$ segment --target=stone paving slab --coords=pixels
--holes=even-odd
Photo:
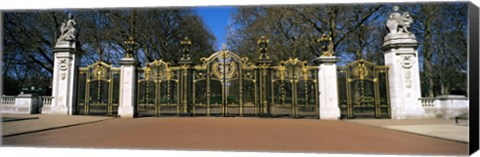
[[[447,139],[455,141],[468,143],[469,141],[468,127],[462,126],[445,125],[439,124],[441,125],[413,125],[391,126],[386,126],[386,128],[408,132],[424,135],[440,138],[445,139]]]
[[[46,115],[38,114],[34,115],[12,114],[2,114],[1,117],[7,119],[25,119],[20,121],[1,122],[1,132],[3,137],[5,137],[23,134],[30,133],[59,128],[84,124],[102,121],[112,119],[115,117],[109,117],[87,116],[77,116],[57,115],[51,116],[53,115]]]
[[[38,117],[2,117],[1,120],[1,122],[12,122],[16,121],[27,120],[38,119]]]
[[[438,138],[450,140],[458,142],[467,143],[469,142],[469,132],[468,121],[459,122],[457,125],[454,120],[450,119],[420,119],[412,120],[414,119],[403,120],[381,119],[361,119],[359,120],[344,120],[351,122],[365,124],[405,132]]]

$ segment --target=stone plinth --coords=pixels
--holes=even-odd
[[[338,103],[338,96],[337,75],[337,71],[336,62],[339,60],[334,56],[322,56],[313,61],[319,65],[318,77],[319,101],[319,115],[320,119],[333,119],[331,120],[339,119],[340,115],[340,111]]]
[[[391,114],[392,119],[415,119],[424,118],[425,112],[418,100],[421,96],[419,69],[418,54],[416,49],[418,44],[413,34],[407,33],[391,33],[385,37],[384,43],[382,49],[384,53],[385,61],[385,65],[389,67],[388,80],[389,78],[389,91],[391,103]]]
[[[131,58],[125,58],[120,60],[121,69],[120,76],[120,96],[118,112],[118,116],[122,117],[123,118],[131,118],[135,117],[136,111],[136,87],[137,83],[136,74],[136,67],[137,63],[135,59]]]
[[[13,113],[20,114],[36,114],[40,113],[40,109],[41,105],[39,101],[37,96],[32,94],[19,94],[15,99],[15,112]]]
[[[417,40],[416,42],[416,36],[415,38],[414,34],[408,33],[391,33],[387,35],[384,37],[383,49],[395,48],[404,47],[412,47],[416,48],[418,44]]]
[[[59,41],[56,45],[54,49],[54,67],[52,89],[52,96],[56,99],[52,102],[52,106],[48,109],[44,109],[50,114],[70,115],[74,113],[75,106],[76,102],[76,88],[77,70],[79,62],[79,58],[78,56],[81,51],[80,51],[78,43],[71,41]]]
[[[435,101],[435,105],[436,113],[437,117],[441,117],[447,119],[453,118],[459,115],[466,113],[468,113],[469,109],[469,104],[468,100],[465,96],[461,95],[443,95],[441,96],[437,96]]]

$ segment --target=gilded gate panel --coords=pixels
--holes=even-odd
[[[280,62],[280,65],[272,67],[271,104],[271,114],[274,116],[308,117],[318,118],[318,84],[317,86],[318,78],[318,68],[315,66],[309,66],[306,61],[301,61],[296,58],[291,58],[288,60]]]
[[[171,67],[169,63],[162,60],[156,60],[150,63],[149,63],[143,68],[137,68],[137,79],[138,88],[137,97],[137,116],[154,116],[175,115],[179,115],[184,108],[181,104],[179,100],[180,93],[179,95],[180,88],[179,81],[180,67]]]
[[[264,53],[256,64],[251,63],[248,58],[239,56],[232,52],[224,49],[209,56],[200,59],[201,64],[195,65],[185,56],[176,66],[167,61],[156,60],[137,68],[137,76],[136,102],[135,107],[137,116],[248,116],[290,117],[299,118],[305,117],[312,118],[319,118],[318,67],[309,65],[307,61],[302,61],[295,58],[280,62],[273,67]],[[120,70],[100,61],[94,64],[79,69],[79,82],[77,105],[76,110],[78,114],[116,115],[118,110],[119,82]]]
[[[341,112],[341,118],[390,118],[390,103],[388,91],[388,84],[387,80],[388,72],[388,67],[384,66],[377,66],[370,62],[363,60],[358,60],[338,68],[339,105]]]
[[[86,67],[79,68],[79,76],[78,84],[77,99],[76,114],[101,115],[116,115],[118,110],[119,101],[119,78],[120,70],[109,65],[101,61],[97,61],[97,62]]]
[[[222,116],[243,116],[244,114],[253,114],[252,109],[255,105],[255,98],[254,100],[256,78],[254,73],[255,67],[253,64],[249,63],[247,58],[242,58],[235,54],[226,50],[225,50],[214,53],[209,58],[201,58],[202,64],[195,66],[192,74],[193,76],[193,84],[192,111],[193,115]]]

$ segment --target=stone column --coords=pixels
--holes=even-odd
[[[52,95],[54,98],[50,110],[45,110],[45,113],[50,114],[71,115],[75,112],[76,102],[76,85],[77,71],[79,60],[78,53],[80,53],[79,45],[74,41],[58,41],[54,49],[54,67],[52,89]]]
[[[424,118],[425,112],[418,100],[421,96],[421,92],[419,72],[418,54],[416,49],[418,44],[413,34],[401,32],[402,33],[391,33],[386,36],[382,47],[385,59],[385,65],[389,67],[389,71],[388,75],[391,110],[391,115],[392,119],[415,119]]]
[[[338,94],[337,75],[337,71],[336,62],[339,60],[334,56],[319,56],[314,62],[319,65],[318,77],[319,101],[319,115],[320,119],[338,119],[340,116],[340,112],[338,100]]]
[[[119,101],[118,116],[122,117],[123,118],[128,117],[126,118],[131,118],[135,117],[136,113],[136,88],[137,84],[136,73],[136,68],[137,62],[134,58],[130,57],[131,58],[124,58],[120,60],[121,69],[120,76],[120,91]]]

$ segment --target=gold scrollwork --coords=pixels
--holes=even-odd
[[[196,79],[205,79],[205,75],[206,77],[205,73],[201,72],[200,72],[196,74]]]
[[[93,77],[97,80],[104,80],[106,79],[108,74],[107,69],[100,64],[97,64],[93,71]]]
[[[243,78],[252,79],[254,79],[254,73],[249,71],[243,73]]]
[[[150,77],[154,76],[153,77],[154,80],[168,80],[172,79],[172,70],[170,67],[170,63],[166,62],[165,62],[162,60],[155,60],[147,65],[144,69],[146,77],[147,79],[147,75]]]
[[[304,80],[308,80],[309,78],[309,70],[308,66],[304,65],[302,68],[303,76]]]
[[[361,80],[362,80],[366,79],[364,78],[370,75],[370,72],[363,62],[359,62],[359,64],[355,67],[353,71],[353,75],[357,77]]]
[[[144,80],[149,81],[151,77],[151,69],[149,65],[147,65],[144,69]]]
[[[385,78],[388,74],[388,66],[379,66],[365,60],[360,59],[339,68],[339,74],[346,82],[345,89],[341,89],[346,93],[346,97],[342,100],[341,108],[345,111],[341,114],[349,118],[360,116],[370,116],[378,118],[389,117],[390,115],[390,111],[388,94],[388,90],[383,90],[381,88],[388,89],[388,82],[386,82],[379,77]]]

